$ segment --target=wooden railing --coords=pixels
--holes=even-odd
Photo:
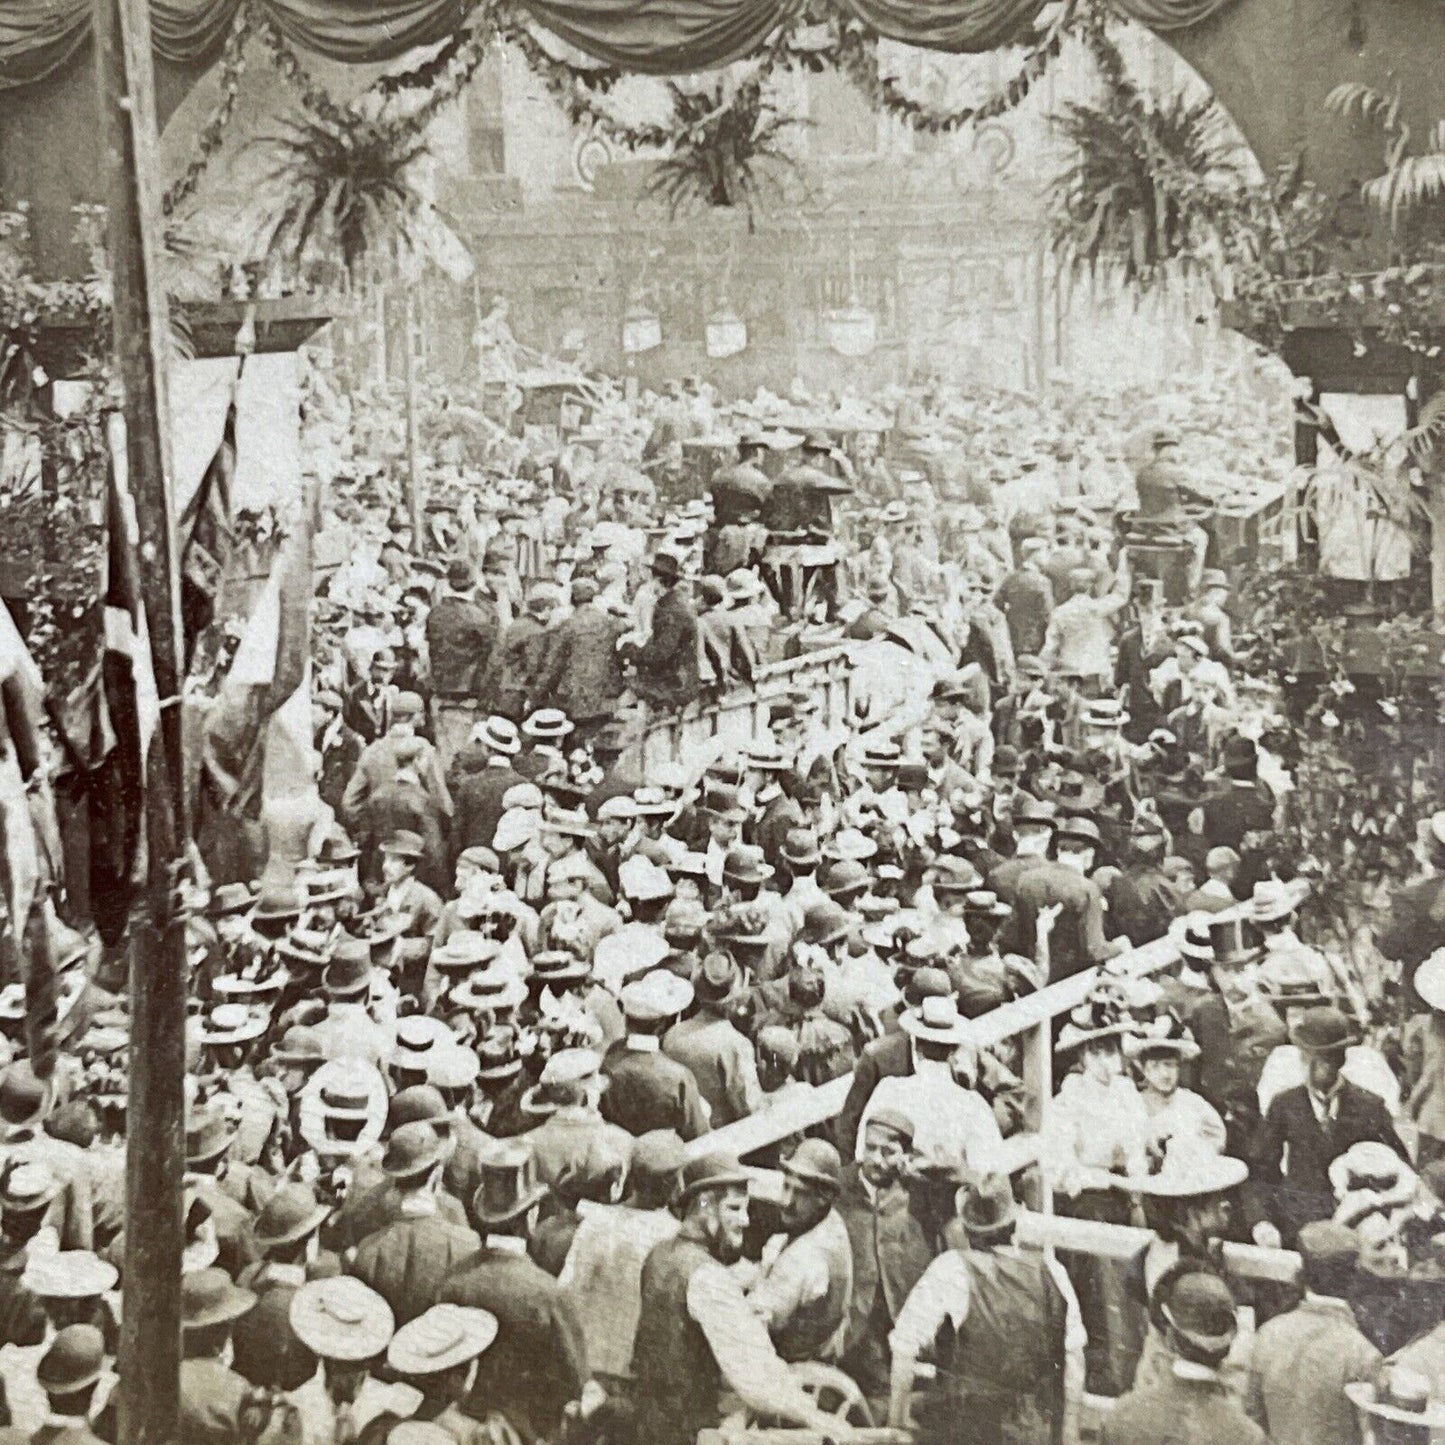
[[[853,670],[848,645],[840,644],[760,667],[749,687],[725,694],[712,703],[690,705],[679,713],[661,716],[649,722],[642,737],[629,756],[644,778],[650,778],[659,766],[680,762],[688,763],[710,749],[739,751],[767,731],[772,703],[801,685],[807,687],[820,698],[823,722],[830,728],[847,726],[851,715],[851,679]]]
[[[977,1048],[985,1048],[1022,1035],[1023,1081],[1030,1100],[1030,1131],[1006,1141],[1005,1167],[1017,1174],[1037,1159],[1037,1133],[1053,1091],[1052,1028],[1054,1019],[1071,1011],[1092,995],[1102,971],[1095,967],[989,1012],[970,1023],[970,1038]],[[850,1074],[818,1086],[795,1086],[785,1090],[771,1106],[692,1141],[687,1147],[691,1158],[720,1149],[741,1158],[833,1119],[842,1109],[853,1080]],[[1171,940],[1163,939],[1123,954],[1109,966],[1127,977],[1143,977],[1167,967],[1179,957]],[[1042,1182],[1043,1208],[1051,1213],[1051,1194],[1046,1180]]]

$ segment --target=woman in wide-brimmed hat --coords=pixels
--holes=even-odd
[[[1124,1037],[1124,1051],[1139,1075],[1139,1092],[1149,1119],[1147,1145],[1151,1162],[1162,1162],[1176,1142],[1222,1152],[1227,1142],[1224,1121],[1211,1104],[1200,1095],[1180,1084],[1181,1067],[1199,1058],[1199,1046],[1176,1015],[1165,1012]]]

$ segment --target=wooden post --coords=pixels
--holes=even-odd
[[[176,1437],[179,1389],[186,954],[183,919],[177,905],[178,870],[188,829],[180,790],[182,641],[171,500],[165,363],[169,341],[167,303],[156,263],[159,199],[150,25],[147,0],[94,0],[93,16],[101,127],[110,181],[108,213],[116,368],[125,410],[128,478],[136,504],[145,608],[162,718],[148,760],[146,795],[148,891],[144,917],[133,922],[130,973],[130,1085],[127,1126],[125,1289],[120,1352],[119,1436],[124,1445],[166,1445]]]
[[[405,292],[405,310],[403,348],[404,380],[406,395],[407,483],[407,498],[413,537],[412,548],[419,554],[423,548],[417,397],[417,381],[415,371],[416,302],[414,289],[409,285]]]

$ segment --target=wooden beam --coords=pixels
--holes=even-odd
[[[716,1151],[732,1153],[740,1158],[826,1122],[840,1113],[852,1082],[852,1073],[819,1086],[799,1086],[786,1090],[773,1104],[748,1117],[699,1137],[685,1146],[689,1159]],[[1032,1031],[1039,1039],[1054,1018],[1073,1009],[1089,997],[1100,977],[1099,969],[1092,969],[989,1012],[969,1025],[972,1041],[983,1048]],[[1131,976],[1144,976],[1166,967],[1178,958],[1177,948],[1166,938],[1122,954],[1115,966]],[[1051,1079],[1051,1074],[1036,1066],[1030,1081],[1036,1086]]]
[[[159,174],[149,9],[146,0],[93,0],[101,140],[110,182],[108,213],[115,357],[125,416],[127,478],[136,504],[146,619],[161,713],[146,765],[145,808],[149,890],[144,918],[133,920],[130,938],[130,1084],[127,1123],[125,1284],[119,1362],[119,1436],[124,1445],[167,1445],[176,1438],[179,1393],[186,958],[184,919],[179,909],[180,862],[189,831],[184,803],[181,734],[182,636],[170,476],[166,363],[170,341],[167,303],[158,263]]]

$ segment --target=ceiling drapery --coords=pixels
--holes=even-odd
[[[598,60],[634,72],[662,74],[711,69],[755,52],[770,32],[792,15],[801,0],[514,0],[540,26]],[[383,62],[453,33],[475,0],[256,0],[276,27],[296,46],[345,63]],[[919,47],[948,52],[979,52],[1017,38],[1044,7],[1045,0],[832,0],[841,16],[857,19],[876,34]],[[69,62],[87,39],[92,0],[0,0],[0,89],[41,81]],[[198,63],[217,54],[241,0],[150,0],[154,47],[161,58],[181,64]],[[1163,33],[1191,27],[1223,7],[1230,0],[1113,0],[1121,13]]]

